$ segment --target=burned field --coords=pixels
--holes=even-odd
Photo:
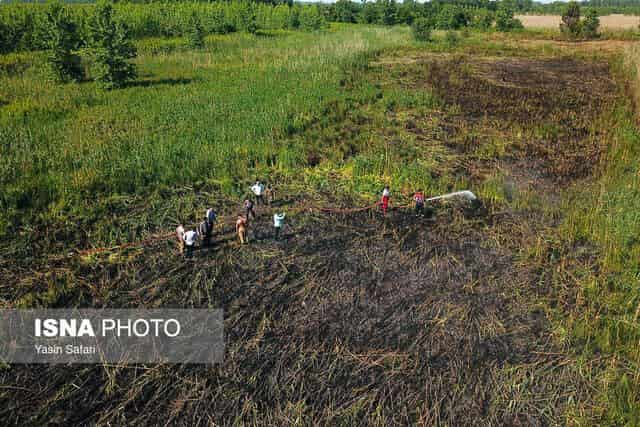
[[[593,398],[572,365],[574,357],[554,332],[553,316],[575,304],[575,290],[554,286],[561,246],[551,238],[562,215],[559,205],[563,189],[595,174],[604,148],[599,144],[602,112],[612,107],[616,89],[604,64],[559,57],[536,59],[415,54],[412,58],[392,54],[376,62],[367,76],[381,86],[434,92],[441,106],[428,112],[394,106],[384,111],[401,129],[395,137],[411,134],[415,150],[438,150],[443,165],[433,170],[435,178],[467,183],[474,190],[498,181],[497,190],[484,190],[484,207],[473,210],[454,204],[436,206],[433,218],[416,217],[410,209],[394,208],[385,219],[376,211],[322,214],[301,210],[293,216],[282,240],[274,243],[269,226],[270,210],[260,211],[250,246],[238,247],[228,224],[221,232],[215,249],[197,252],[193,263],[177,259],[170,243],[130,250],[121,256],[101,255],[90,261],[64,256],[61,249],[49,260],[45,242],[26,256],[11,255],[21,268],[9,269],[8,257],[0,265],[4,299],[40,303],[56,282],[76,283],[51,304],[105,307],[223,307],[225,314],[226,356],[221,366],[98,366],[80,367],[14,366],[3,369],[0,399],[8,423],[193,424],[359,424],[546,425],[561,421],[566,409],[587,406]],[[355,112],[365,119],[349,120],[353,135],[372,131],[371,106],[364,104]],[[566,253],[563,263],[593,264],[593,253]],[[305,202],[283,194],[282,204],[290,210]],[[318,194],[321,203],[347,203]],[[353,153],[366,149],[354,143]]]
[[[613,108],[616,87],[610,76],[608,63],[583,62],[572,58],[557,57],[534,59],[515,57],[469,59],[469,57],[447,55],[423,60],[416,60],[401,67],[402,84],[411,88],[421,87],[433,90],[453,112],[442,118],[441,125],[445,132],[445,145],[464,155],[466,160],[487,160],[491,163],[499,157],[513,161],[524,161],[526,169],[531,169],[556,183],[567,183],[590,175],[598,163],[604,148],[600,143],[606,130],[602,124],[603,112]],[[486,151],[497,139],[504,149],[498,153]]]

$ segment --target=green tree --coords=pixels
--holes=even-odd
[[[468,18],[464,10],[459,6],[452,4],[446,4],[441,7],[436,17],[436,27],[445,30],[455,30],[468,25]]]
[[[247,2],[248,3],[242,3],[239,5],[238,18],[238,25],[239,29],[247,31],[248,33],[255,34],[259,28],[256,14],[255,5]]]
[[[369,1],[364,3],[362,11],[362,22],[369,24],[374,24],[380,22],[379,10],[377,4],[371,1]]]
[[[493,13],[489,10],[485,9],[477,9],[474,14],[471,21],[471,25],[472,27],[480,30],[485,31],[489,30],[493,25],[494,17]]]
[[[580,9],[580,5],[574,1],[570,1],[567,5],[562,15],[561,19],[560,28],[561,32],[567,35],[572,38],[576,38],[580,36],[581,32]]]
[[[415,0],[405,0],[398,6],[397,13],[397,22],[407,24],[412,25],[416,17],[417,6]]]
[[[352,23],[356,22],[355,18],[355,14],[354,10],[353,5],[350,0],[339,0],[334,4],[335,12],[335,18],[337,22],[343,22]]]
[[[295,6],[291,7],[291,11],[289,17],[288,27],[294,29],[298,29],[300,26],[300,6]]]
[[[307,31],[316,31],[322,29],[326,24],[324,17],[320,12],[319,8],[315,5],[308,6],[303,6],[300,12],[300,28]]]
[[[431,22],[426,18],[417,18],[413,23],[412,28],[413,34],[416,40],[422,41],[426,41],[430,40],[432,27]]]
[[[205,36],[203,27],[196,13],[193,13],[191,18],[187,35],[187,40],[189,47],[197,49],[203,48],[205,44],[204,39]]]
[[[381,0],[382,10],[382,24],[387,25],[393,25],[397,23],[397,8],[395,0]]]
[[[73,21],[69,12],[62,4],[57,2],[50,5],[45,15],[45,34],[46,46],[49,50],[47,58],[52,73],[55,79],[61,82],[76,81],[81,81],[84,77],[84,72],[79,54],[75,53],[81,41],[79,35],[77,25]]]
[[[14,38],[13,32],[13,28],[0,20],[0,53],[7,53],[12,51],[15,47],[13,42]]]
[[[495,27],[497,31],[507,32],[523,28],[522,23],[518,19],[514,18],[514,14],[513,10],[504,7],[500,7],[497,11],[495,15]]]
[[[90,25],[91,45],[96,65],[97,80],[108,88],[122,87],[129,81],[134,80],[137,74],[135,65],[129,59],[135,58],[137,54],[126,25],[120,21],[115,19],[113,5],[107,2],[101,2],[95,6],[95,12]]]
[[[598,31],[600,23],[596,10],[592,8],[588,10],[582,23],[582,35],[586,38],[597,38],[599,35]]]

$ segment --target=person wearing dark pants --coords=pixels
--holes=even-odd
[[[248,199],[244,200],[245,217],[247,220],[251,219],[255,219],[256,216],[254,208],[254,204],[252,200]]]
[[[198,232],[202,239],[202,246],[205,247],[209,247],[211,242],[212,232],[212,228],[207,218],[205,216],[205,219],[199,224],[199,228]]]
[[[198,235],[196,231],[194,230],[188,230],[184,235],[185,247],[186,251],[185,256],[187,258],[192,258],[195,245]]]
[[[279,240],[280,236],[281,229],[282,229],[284,225],[285,213],[277,213],[273,215],[274,223],[274,232],[275,240]]]
[[[415,202],[415,212],[416,216],[424,216],[424,212],[425,198],[423,193],[422,190],[418,190],[414,195],[413,198]]]
[[[264,205],[264,201],[263,197],[264,191],[264,185],[258,180],[256,180],[256,182],[251,188],[252,191],[254,195],[256,204],[257,206]]]

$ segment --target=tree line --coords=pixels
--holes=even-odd
[[[436,0],[420,3],[410,0],[398,3],[394,0],[380,0],[358,3],[347,0],[339,0],[335,3],[293,4],[289,1],[272,0],[267,2],[236,1],[207,3],[201,2],[180,2],[147,4],[130,2],[86,4],[61,4],[16,3],[0,6],[0,53],[22,50],[48,50],[53,75],[60,81],[82,80],[86,74],[81,59],[81,53],[89,52],[98,80],[111,87],[121,85],[135,76],[135,67],[128,61],[136,55],[131,39],[151,36],[184,37],[192,48],[202,48],[206,34],[222,34],[240,31],[254,33],[261,30],[288,29],[319,30],[329,22],[360,23],[385,25],[410,24],[418,40],[429,40],[432,29],[455,30],[468,27],[483,30],[511,31],[522,28],[521,22],[514,18],[514,14],[526,12],[537,5],[528,0]],[[588,8],[583,20],[580,16],[580,4],[573,2],[563,5],[561,30],[572,38],[597,36],[599,22],[594,7]],[[591,0],[591,3],[604,5],[614,0]]]
[[[366,1],[362,3],[345,0],[339,0],[335,3],[321,5],[322,11],[328,21],[389,25],[402,24],[411,25],[418,19],[428,22],[431,28],[447,30],[468,27],[487,30],[495,25],[499,31],[507,31],[520,27],[513,17],[514,13],[519,12],[522,1],[506,0],[499,1],[485,0],[436,0],[420,3],[413,0],[406,0],[402,2],[391,0]]]
[[[113,5],[107,2],[101,2],[96,5],[91,16],[87,18],[86,38],[83,37],[76,22],[72,18],[69,8],[58,2],[50,3],[44,11],[42,33],[42,42],[47,49],[47,58],[52,76],[59,82],[80,81],[86,79],[86,72],[81,58],[82,53],[90,57],[93,67],[95,79],[107,88],[120,87],[136,77],[136,70],[135,65],[129,61],[137,55],[127,25],[115,17]],[[84,49],[79,48],[84,45]]]
[[[239,31],[254,32],[261,30],[286,29],[317,30],[326,26],[326,19],[317,5],[291,5],[287,3],[274,4],[245,1],[209,2],[180,2],[145,4],[120,2],[112,4],[113,13],[126,28],[130,35],[135,38],[150,37],[188,37],[192,32],[196,24],[201,27],[203,34],[225,34]],[[47,35],[50,24],[47,17],[49,5],[37,3],[12,3],[0,6],[0,53],[24,50],[40,50],[48,48]],[[97,4],[65,4],[65,18],[74,25],[79,36],[81,48],[90,38],[90,23]]]
[[[637,0],[586,0],[588,1],[577,2],[584,11],[590,13],[594,13],[599,16],[613,14],[619,14],[640,15],[640,2]],[[542,14],[559,15],[566,11],[567,2],[556,1],[554,2],[545,4],[539,3],[535,3],[528,9],[523,12]]]

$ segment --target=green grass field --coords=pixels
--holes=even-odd
[[[323,101],[339,97],[342,70],[360,64],[377,49],[398,45],[408,39],[408,31],[374,28],[362,30],[345,29],[319,34],[278,32],[257,36],[241,35],[208,37],[206,49],[194,52],[185,49],[179,40],[145,40],[140,43],[141,54],[137,60],[141,77],[137,86],[106,93],[92,83],[58,86],[46,80],[42,73],[42,54],[20,54],[3,58],[3,70],[28,68],[16,74],[5,71],[2,75],[0,98],[4,103],[2,119],[3,159],[3,204],[9,212],[17,208],[46,209],[52,203],[81,200],[107,194],[133,194],[163,185],[182,185],[199,181],[216,181],[227,193],[242,185],[251,175],[289,169],[303,161],[303,152],[282,144],[282,135],[304,125],[305,118],[318,111]]]
[[[489,423],[519,423],[635,425],[640,422],[639,326],[640,300],[640,170],[637,119],[630,93],[638,93],[638,50],[618,42],[556,43],[543,34],[462,33],[455,42],[438,31],[430,43],[413,42],[409,28],[337,25],[319,33],[276,31],[209,36],[204,50],[189,50],[182,39],[144,39],[137,41],[139,79],[124,89],[105,91],[92,82],[58,85],[46,80],[43,52],[0,55],[0,275],[0,307],[67,306],[222,306],[229,315],[229,331],[250,337],[230,340],[230,365],[215,372],[188,369],[136,377],[121,368],[55,369],[35,372],[64,385],[43,398],[30,392],[35,380],[18,367],[3,367],[2,381],[26,394],[0,391],[0,400],[10,405],[12,417],[42,424],[52,413],[64,421],[125,422],[114,413],[121,402],[145,404],[148,389],[159,391],[170,381],[185,387],[160,400],[148,421],[132,415],[126,420],[150,423],[159,419],[181,420],[175,401],[190,401],[190,384],[202,376],[213,384],[204,389],[217,416],[235,417],[238,422],[279,423],[294,419],[346,424],[364,418],[371,422],[471,423],[474,416]],[[317,228],[327,235],[308,237],[325,245],[321,258],[347,257],[355,281],[380,274],[371,258],[391,250],[393,269],[357,291],[341,288],[345,279],[324,278],[303,239],[283,248],[258,241],[256,252],[226,245],[201,271],[176,259],[170,246],[90,257],[67,257],[72,250],[132,242],[173,229],[178,222],[194,223],[203,207],[211,203],[226,215],[233,215],[256,176],[274,183],[289,206],[371,204],[384,184],[390,184],[400,205],[419,187],[430,195],[468,187],[482,198],[487,215],[469,218],[448,207],[439,207],[435,223],[425,226],[398,215],[383,224],[390,248],[380,247],[376,218],[320,219],[300,213],[291,217],[300,240]],[[361,347],[353,337],[317,343],[289,325],[306,323],[297,308],[303,300],[345,309],[331,321],[352,326],[352,310],[341,306],[352,291],[382,310],[380,325],[404,310],[429,319],[404,333],[420,345]],[[241,260],[279,270],[275,254],[285,261],[287,273],[265,293],[233,273]],[[88,406],[99,414],[76,419],[66,411],[85,395],[71,386],[78,377],[86,380],[96,397]],[[368,294],[372,285],[383,287],[390,276],[411,288],[400,303]],[[450,348],[452,361],[434,363],[423,355],[458,333],[463,338]],[[402,270],[435,275],[414,289]],[[329,402],[316,407],[307,393],[329,395]],[[292,335],[301,348],[277,351]],[[283,367],[273,372],[264,357],[283,360]],[[268,284],[274,281],[270,271],[253,272]],[[373,382],[361,384],[348,374],[356,371]],[[534,319],[541,312],[546,320],[539,334]],[[368,246],[376,251],[360,258],[353,253]],[[472,347],[469,360],[454,349]],[[496,310],[474,318],[479,310],[496,305]],[[264,389],[274,378],[286,385]],[[420,382],[428,379],[434,388],[426,392]],[[483,373],[461,367],[478,363]],[[279,315],[257,312],[266,305]],[[416,232],[425,240],[416,244],[410,234]],[[453,265],[469,269],[458,277]],[[385,331],[394,337],[401,325]],[[33,406],[11,404],[16,398]],[[388,294],[403,294],[403,286]],[[234,301],[249,301],[243,309]]]

